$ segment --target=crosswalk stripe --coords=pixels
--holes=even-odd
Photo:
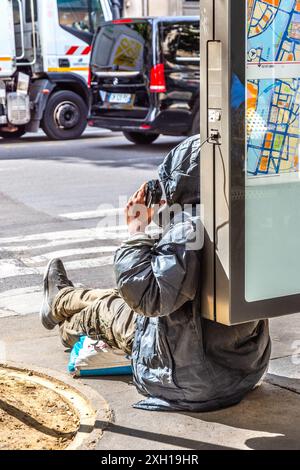
[[[22,288],[10,289],[4,292],[0,292],[0,300],[8,299],[13,297],[22,295],[26,294],[30,294],[43,291],[42,290],[42,286],[41,285],[37,286],[32,286],[24,288]]]
[[[35,270],[37,269],[30,268],[20,265],[20,262],[16,259],[4,259],[0,260],[0,278],[5,279],[12,277],[27,275],[32,275],[37,274],[39,273]]]
[[[73,220],[86,220],[90,219],[107,217],[114,216],[124,216],[124,209],[117,208],[113,208],[111,209],[102,209],[91,211],[76,212],[70,213],[60,214],[60,217],[65,218],[67,218]]]
[[[59,258],[64,259],[67,257],[78,255],[96,254],[113,253],[117,250],[117,246],[111,246],[103,247],[98,247],[84,248],[68,249],[55,251],[51,251],[47,253],[43,253],[42,255],[32,256],[28,258],[21,256],[20,258],[24,264],[28,266],[33,265],[44,263],[44,264],[54,258]]]
[[[113,265],[114,257],[115,256],[104,256],[99,258],[91,259],[84,259],[66,262],[64,264],[68,272],[69,271],[90,268],[94,268],[98,267],[107,266]]]
[[[61,258],[68,272],[112,266],[115,252],[121,242],[129,238],[128,225],[115,225],[107,226],[100,223],[96,228],[80,228],[56,231],[37,233],[0,238],[0,276],[1,280],[0,307],[0,318],[18,315],[26,315],[38,312],[40,306],[42,293],[42,282],[39,286],[21,287],[25,276],[31,276],[32,282],[40,282],[33,277],[42,276],[50,258]],[[95,216],[99,217],[117,215],[120,211],[108,212],[91,211],[69,214],[65,214],[65,217],[75,220],[79,220]],[[11,289],[12,284],[21,288]],[[12,258],[6,254],[11,253]]]
[[[79,239],[92,238],[93,240],[97,239],[96,229],[77,229],[75,230],[67,230],[63,231],[47,232],[35,234],[19,236],[10,237],[6,237],[0,238],[0,243],[3,247],[4,244],[32,242],[45,240],[50,241],[68,241],[66,242],[76,241]]]
[[[86,229],[79,229],[62,231],[50,232],[20,236],[0,238],[0,246],[6,245],[19,243],[23,244],[27,242],[37,242],[45,240],[51,242],[55,241],[68,242],[78,241],[79,239],[84,241],[88,240],[100,240],[113,238],[114,239],[128,236],[128,229],[127,225],[122,225],[118,226],[101,227]]]
[[[49,241],[49,242],[36,245],[31,244],[25,245],[19,245],[13,246],[9,245],[5,245],[0,248],[0,252],[10,252],[14,253],[23,252],[34,250],[50,250],[54,248],[61,248],[72,245],[77,245],[82,243],[99,242],[93,237],[88,237],[86,238],[79,238],[75,240],[71,241],[58,240],[56,241]],[[99,243],[95,248],[95,252],[99,246]],[[103,246],[102,249],[107,247]],[[113,247],[116,248],[116,246]]]
[[[13,277],[33,275],[43,275],[46,266],[40,267],[29,267],[23,264],[20,264],[20,260],[14,259],[2,259],[0,262],[0,278],[5,279]],[[64,263],[67,271],[78,270],[82,269],[99,267],[112,265],[114,257],[112,256],[103,256],[98,258],[90,259],[81,259],[73,261],[68,261]]]

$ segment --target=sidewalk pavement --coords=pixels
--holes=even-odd
[[[141,398],[130,381],[130,377],[111,377],[87,379],[77,379],[95,389],[108,401],[113,412],[113,422],[97,445],[98,449],[109,450],[132,450],[209,449],[256,449],[300,449],[300,314],[275,319],[271,321],[271,334],[273,342],[273,349],[269,372],[262,386],[249,394],[241,404],[228,409],[210,413],[190,413],[150,412],[133,409],[131,405]],[[37,315],[21,316],[0,319],[1,339],[6,351],[6,360],[33,366],[50,368],[55,371],[65,372],[69,356],[61,345],[56,331],[48,332],[42,328]]]

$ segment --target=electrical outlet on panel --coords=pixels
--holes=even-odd
[[[210,129],[209,132],[209,139],[208,141],[210,144],[221,145],[221,135],[218,129]]]
[[[219,145],[221,145],[221,123],[222,113],[220,109],[209,109],[208,115],[209,129],[209,143]]]
[[[211,109],[209,109],[209,114],[208,118],[209,122],[217,122],[221,121],[221,119],[222,115],[221,110]]]

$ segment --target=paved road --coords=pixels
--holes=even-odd
[[[119,195],[128,196],[145,180],[155,176],[157,166],[167,152],[178,143],[178,139],[162,138],[152,146],[141,148],[126,142],[122,136],[103,132],[90,132],[79,141],[50,143],[42,136],[25,138],[17,143],[0,143],[0,359],[33,365],[65,372],[69,356],[60,345],[57,330],[49,332],[43,329],[36,314],[41,300],[42,272],[51,256],[62,256],[72,278],[90,286],[108,287],[113,285],[112,264],[113,253],[121,238],[126,235],[123,220],[119,227],[111,206],[118,206]],[[300,335],[300,314],[272,320],[273,357],[266,383],[236,407],[212,413],[161,413],[136,410],[131,406],[142,398],[130,384],[131,377],[84,378],[80,382],[92,386],[108,401],[113,413],[113,423],[97,446],[101,449],[160,449],[299,449],[300,435],[299,395],[300,391],[299,364],[296,349]]]
[[[49,260],[53,257],[62,257],[72,278],[86,285],[108,287],[113,284],[112,264],[113,254],[121,239],[126,238],[127,233],[123,218],[123,211],[119,209],[142,182],[155,176],[157,166],[162,160],[165,154],[179,142],[178,138],[160,138],[155,144],[146,147],[136,146],[130,143],[120,134],[114,134],[107,131],[89,131],[80,140],[64,142],[50,142],[42,135],[25,137],[17,142],[0,141],[0,317],[35,313],[39,307],[42,275]]]

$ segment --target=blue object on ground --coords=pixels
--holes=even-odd
[[[128,375],[132,374],[132,370],[130,358],[120,351],[111,348],[101,341],[97,342],[85,336],[83,336],[74,346],[71,352],[68,367],[69,373],[81,377],[83,376]]]

